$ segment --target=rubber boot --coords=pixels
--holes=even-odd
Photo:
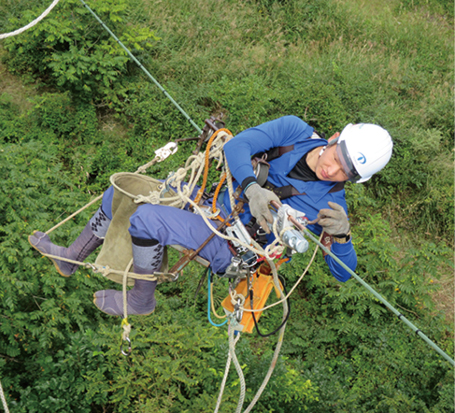
[[[152,281],[136,279],[134,287],[127,292],[127,311],[128,315],[150,315],[155,309],[156,303],[154,295],[157,281]],[[147,240],[147,243],[152,245],[141,246],[134,244],[133,238],[133,272],[139,274],[151,274],[160,269],[162,262],[164,249],[163,246],[153,240]],[[115,290],[102,290],[95,293],[93,302],[100,310],[109,315],[124,316],[123,312],[123,292]]]
[[[67,248],[55,245],[51,241],[49,236],[44,232],[36,231],[28,237],[30,244],[41,253],[53,255],[81,262],[87,258],[96,248],[103,244],[106,233],[110,222],[109,218],[105,215],[101,209],[98,210],[75,241]],[[78,265],[52,258],[50,258],[58,272],[63,276],[68,277],[77,271]]]

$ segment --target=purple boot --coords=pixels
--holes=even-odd
[[[96,248],[103,244],[106,233],[110,223],[110,219],[105,215],[101,209],[98,210],[75,241],[67,248],[55,245],[51,241],[48,235],[40,231],[36,231],[28,237],[30,245],[43,254],[48,254],[81,262],[87,258]],[[59,273],[63,276],[68,277],[74,273],[77,269],[79,265],[51,258],[50,258]]]
[[[138,240],[133,238],[133,255],[134,267],[133,272],[137,274],[152,274],[160,269],[162,263],[164,248],[155,240],[139,240],[141,245],[137,245]],[[158,281],[152,281],[136,279],[134,287],[127,292],[127,309],[128,315],[149,315],[154,311],[156,304],[154,293]],[[123,311],[123,292],[116,290],[102,290],[95,293],[93,302],[100,310],[109,315],[124,316]]]

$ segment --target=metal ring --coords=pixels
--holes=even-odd
[[[132,352],[131,341],[128,336],[127,338],[126,336],[125,341],[129,342],[128,343],[128,352],[125,352],[123,348],[124,344],[123,342],[120,346],[121,354],[128,357],[129,356],[130,356]]]
[[[238,323],[240,323],[243,317],[243,310],[239,307],[243,304],[242,301],[243,301],[240,297],[237,299],[237,303],[234,308],[235,308],[235,310],[234,314],[236,319]]]
[[[94,272],[97,273],[95,272],[99,272],[98,271],[95,265],[91,263],[85,263],[84,266],[85,264],[85,268],[90,269]]]
[[[241,310],[237,311],[237,313],[236,318],[238,323],[240,323],[243,317],[243,310]]]

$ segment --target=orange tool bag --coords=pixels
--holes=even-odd
[[[269,297],[273,288],[275,287],[276,297],[280,298],[280,293],[274,285],[271,270],[268,264],[264,263],[263,262],[253,275],[250,288],[253,292],[253,309],[255,310],[263,308]],[[253,313],[245,311],[239,324],[233,329],[244,332],[252,333],[254,325]],[[235,290],[237,294],[242,294],[245,298],[244,309],[251,309],[250,298],[250,293],[248,290],[248,282],[246,278],[240,281]],[[223,300],[222,305],[225,311],[229,315],[235,311],[234,306],[231,301],[231,296],[229,295]],[[263,311],[259,311],[254,313],[257,322],[258,321]],[[280,281],[280,288],[283,289],[281,283]]]

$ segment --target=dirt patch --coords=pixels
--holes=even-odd
[[[440,275],[439,279],[433,278],[430,274],[425,275],[425,282],[439,286],[439,289],[431,294],[432,301],[435,305],[435,312],[444,314],[448,325],[454,327],[455,317],[455,277],[453,264],[455,259],[454,255],[450,254],[452,262],[448,261],[442,264],[440,260],[437,270]],[[393,229],[393,243],[401,246],[395,259],[399,262],[406,258],[407,250],[418,247],[419,243],[417,239],[413,239],[413,235],[397,227],[397,220],[399,217],[391,213],[387,218]],[[452,242],[447,241],[444,243],[450,247]],[[441,238],[436,238],[435,241],[442,242]]]
[[[455,279],[453,272],[450,274],[444,274],[440,280],[434,280],[434,284],[440,285],[439,291],[435,292],[432,297],[437,309],[445,314],[446,319],[449,324],[454,325],[455,299],[454,291],[455,285],[454,279]]]
[[[24,85],[19,77],[11,74],[8,71],[5,64],[1,61],[6,52],[0,47],[0,96],[7,95],[12,103],[23,111],[30,109],[32,105],[28,99],[30,96],[37,95],[36,86],[32,84],[28,85]]]

